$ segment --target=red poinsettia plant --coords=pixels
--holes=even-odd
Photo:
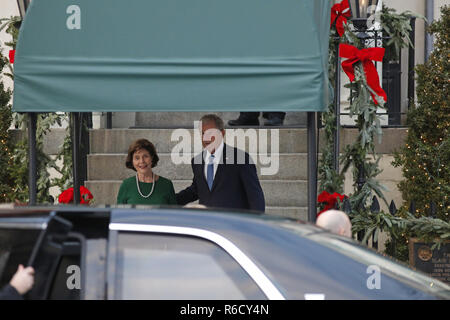
[[[59,195],[58,199],[59,203],[69,204],[74,202],[74,191],[73,187],[72,187],[65,190]],[[83,204],[90,204],[90,202],[93,198],[93,196],[91,192],[85,187],[84,186],[80,186],[80,203]]]
[[[9,59],[11,64],[14,64],[15,58],[15,50],[10,50],[9,53]]]
[[[327,191],[323,191],[318,197],[318,202],[321,203],[325,203],[324,209],[320,211],[317,215],[318,216],[322,213],[328,210],[336,208],[337,200],[338,198],[341,203],[343,201],[346,196],[345,194],[342,195],[336,192],[332,194],[328,193]]]

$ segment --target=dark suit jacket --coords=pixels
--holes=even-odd
[[[251,162],[249,154],[236,148],[233,148],[225,144],[222,155],[222,159],[218,166],[216,174],[213,183],[212,190],[209,190],[204,172],[204,151],[200,154],[193,158],[191,162],[194,175],[192,185],[176,195],[178,204],[183,205],[198,200],[200,204],[210,207],[247,209],[265,212],[265,202],[264,195],[257,174],[255,165]]]
[[[23,298],[16,289],[9,284],[6,284],[0,291],[0,300],[23,300]]]

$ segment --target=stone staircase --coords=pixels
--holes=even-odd
[[[160,158],[158,165],[155,169],[156,173],[173,181],[176,193],[190,185],[193,177],[190,162],[191,155],[186,163],[176,164],[172,159],[171,153],[180,141],[172,136],[178,130],[184,130],[191,139],[190,152],[195,156],[193,122],[201,117],[204,113],[195,112],[189,113],[166,113],[162,112],[146,113],[113,113],[113,129],[94,129],[90,131],[90,153],[88,157],[88,181],[84,184],[94,193],[94,205],[116,204],[116,197],[122,180],[133,175],[135,171],[125,168],[126,153],[130,144],[140,138],[146,138],[154,143]],[[245,146],[240,148],[250,153],[257,166],[259,176],[266,200],[266,213],[307,220],[307,148],[306,113],[289,112],[286,117],[284,126],[276,128],[268,127],[242,127],[242,133],[247,134],[251,131],[261,140],[262,135],[266,129],[268,145],[268,154],[274,159],[278,156],[278,169],[275,175],[265,175],[261,172],[270,166],[260,154],[251,152],[255,144],[249,145],[249,140],[245,139]],[[406,128],[385,128],[383,132],[382,144],[376,143],[376,152],[384,157],[381,162],[381,168],[386,171],[379,176],[382,183],[391,188],[390,199],[401,199],[401,195],[396,189],[396,185],[401,178],[400,168],[396,172],[390,164],[393,151],[403,145],[406,135]],[[345,145],[352,143],[359,134],[355,128],[341,128],[340,139],[341,153]],[[237,112],[217,112],[225,122],[238,117]],[[271,143],[271,137],[276,131],[278,135],[278,151]],[[351,179],[349,173],[346,182],[346,192],[352,192]],[[322,141],[324,134],[320,129],[319,150],[323,147]],[[121,128],[125,122],[129,122],[126,128]],[[230,132],[229,126],[225,131]]]
[[[206,112],[123,112],[112,112],[112,124],[113,128],[192,128],[194,121],[198,121]],[[306,127],[306,112],[288,112],[285,118],[284,125],[291,127]],[[216,112],[210,111],[223,119],[226,124],[228,120],[238,118],[240,112]],[[106,127],[106,113],[96,113],[101,115],[99,121],[101,128]],[[262,125],[264,119],[260,116],[260,124]]]
[[[149,128],[192,128],[194,121],[198,121],[206,112],[191,112],[187,113],[161,112],[136,112],[135,117],[135,127],[142,128],[144,127]],[[285,118],[284,125],[291,127],[306,126],[306,113],[302,112],[288,112]],[[226,125],[228,120],[238,118],[239,114],[238,112],[211,112],[222,118]],[[264,120],[260,113],[260,124],[263,124]],[[123,121],[118,119],[118,124]],[[113,125],[114,123],[114,113],[113,115]]]
[[[128,148],[131,143],[140,138],[146,138],[154,143],[160,159],[154,172],[173,181],[176,193],[191,184],[193,176],[190,162],[175,164],[172,153],[175,147],[182,140],[172,139],[175,130],[182,127],[193,128],[193,121],[198,119],[199,115],[192,113],[188,118],[172,119],[162,117],[154,113],[136,113],[136,124],[135,128],[95,129],[90,131],[90,153],[88,157],[88,180],[85,184],[94,195],[94,205],[112,204],[116,204],[116,197],[122,180],[135,174],[135,172],[125,167],[125,161]],[[268,158],[264,158],[259,152],[253,153],[254,141],[249,144],[249,139],[245,139],[245,150],[250,153],[257,167],[258,174],[266,199],[266,213],[307,220],[307,155],[306,144],[307,132],[303,125],[305,113],[292,113],[287,116],[285,123],[289,123],[291,128],[285,127],[276,128],[262,127],[244,127],[242,132],[255,134],[259,140],[264,139],[264,133],[267,134],[267,154],[272,162],[268,163]],[[181,129],[191,137],[191,155],[195,155],[194,144],[195,140],[194,129]],[[267,175],[263,173],[271,166],[276,167],[274,162],[278,160],[278,169],[275,174]],[[226,121],[237,117],[238,113],[218,113]],[[271,144],[272,135],[279,138],[278,149]],[[158,126],[155,122],[157,118],[161,119]],[[225,129],[229,133],[231,128]]]

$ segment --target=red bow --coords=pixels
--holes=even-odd
[[[384,48],[369,48],[360,50],[352,45],[344,44],[340,44],[339,50],[340,50],[339,56],[343,58],[349,58],[342,62],[343,69],[348,76],[351,82],[355,80],[354,68],[353,66],[356,62],[361,61],[363,65],[364,71],[367,79],[367,83],[373,90],[378,96],[383,97],[386,102],[387,100],[387,96],[384,90],[380,86],[378,73],[372,61],[370,60],[382,61],[384,56],[385,50]],[[371,95],[375,103],[378,104],[377,100],[376,100],[374,95],[371,92]]]
[[[344,0],[340,3],[338,3],[334,5],[331,9],[331,18],[330,27],[332,26],[335,21],[336,23],[336,29],[340,37],[344,34],[344,23],[347,23],[347,19],[351,17],[351,13],[350,10],[348,0]]]
[[[316,215],[318,216],[322,213],[328,210],[333,209],[334,209],[337,202],[338,197],[342,203],[343,199],[347,196],[346,195],[342,195],[336,192],[332,194],[328,193],[327,191],[323,191],[318,197],[318,202],[321,203],[325,202],[326,204],[323,210],[322,210]]]
[[[13,64],[15,59],[15,50],[10,50],[9,53],[9,59],[11,64]]]
[[[69,189],[65,190],[59,195],[58,199],[59,203],[63,203],[68,204],[73,202],[74,198],[74,191],[73,187],[69,188]],[[92,200],[93,196],[89,190],[83,186],[80,186],[80,195],[81,195],[80,199],[80,203],[83,204],[89,204],[90,200]]]

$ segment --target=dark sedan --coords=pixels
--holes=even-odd
[[[293,220],[265,215],[234,213],[215,210],[168,208],[106,208],[54,207],[50,208],[17,208],[0,210],[0,286],[7,283],[19,264],[32,265],[36,271],[35,287],[25,297],[32,299],[140,299],[201,300],[274,299],[450,299],[450,287],[360,245],[356,241],[331,234],[313,225]]]

